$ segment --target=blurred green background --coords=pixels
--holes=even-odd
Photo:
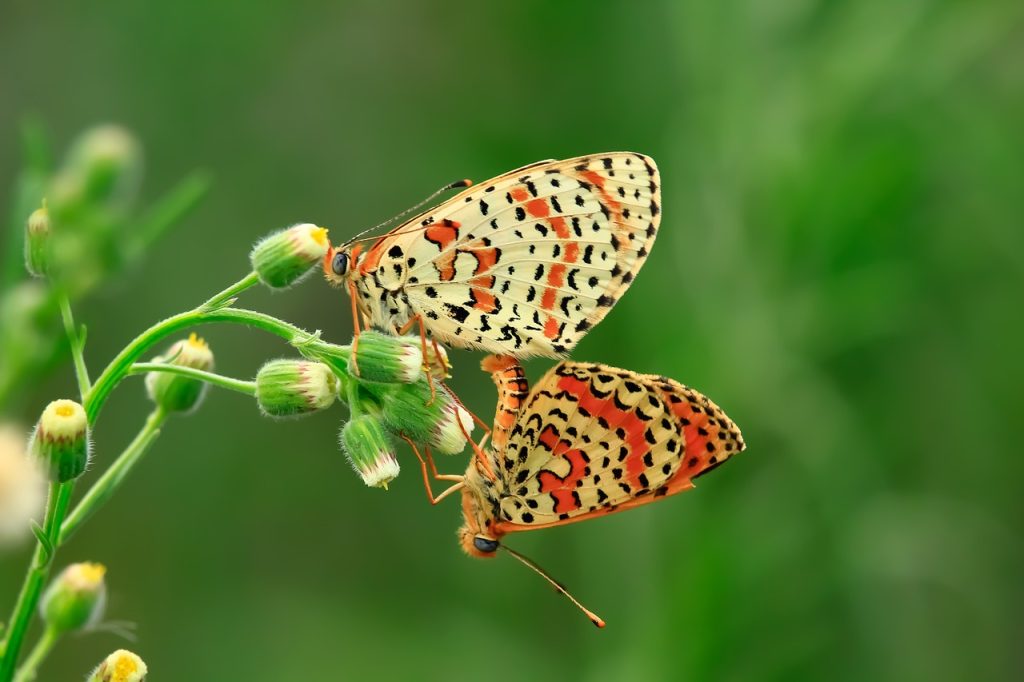
[[[466,559],[455,543],[459,503],[426,504],[412,454],[402,451],[403,474],[387,493],[362,486],[335,445],[343,407],[296,422],[270,423],[242,396],[213,391],[199,414],[174,421],[125,489],[63,551],[58,564],[92,559],[109,565],[110,617],[138,622],[137,644],[155,680],[483,679],[910,680],[1021,679],[1024,613],[1021,473],[1024,257],[1024,6],[1017,2],[818,2],[807,0],[712,2],[206,2],[144,3],[123,1],[97,4],[4,2],[0,9],[0,187],[10,188],[20,167],[17,126],[26,113],[44,122],[61,151],[88,125],[113,121],[133,129],[146,149],[144,197],[153,198],[193,168],[209,169],[216,181],[207,201],[135,268],[101,287],[76,313],[90,328],[87,358],[94,373],[145,325],[191,306],[245,273],[249,244],[270,229],[306,219],[330,226],[336,241],[396,213],[454,177],[482,179],[539,159],[621,149],[647,152],[660,163],[664,184],[664,219],[656,247],[631,292],[579,346],[573,357],[672,376],[707,393],[741,425],[750,449],[689,494],[604,520],[515,537],[512,545],[540,562],[610,623],[598,632],[561,597],[515,562]],[[345,342],[351,333],[346,298],[316,278],[285,294],[251,293],[243,302]],[[287,350],[275,339],[241,329],[206,327],[221,372],[243,377]],[[115,393],[94,436],[101,464],[124,446],[148,410],[135,378]],[[102,633],[65,641],[42,670],[41,680],[75,679],[124,641]],[[16,397],[5,416],[29,424],[49,399],[75,393],[69,363]],[[480,414],[489,414],[495,397],[474,353],[455,352],[453,388]],[[0,555],[0,609],[6,618],[29,553]],[[444,462],[454,472],[466,466],[464,455]],[[529,365],[535,380],[549,362]]]

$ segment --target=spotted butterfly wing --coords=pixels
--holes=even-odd
[[[547,373],[529,395],[512,428],[502,453],[492,463],[499,479],[486,486],[495,518],[491,529],[499,534],[573,522],[629,508],[693,488],[692,480],[745,448],[740,431],[718,406],[698,392],[666,377],[639,374],[598,364],[563,362]]]
[[[654,160],[641,154],[621,152],[533,164],[472,187],[384,235],[364,256],[361,266],[361,308],[373,324],[398,326],[418,313],[433,336],[446,344],[523,357],[532,355],[557,356],[570,351],[591,326],[599,322],[629,286],[651,250],[660,220],[660,180]],[[388,304],[381,306],[371,286],[381,288]]]

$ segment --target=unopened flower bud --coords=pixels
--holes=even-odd
[[[357,376],[361,380],[385,383],[411,383],[418,380],[422,375],[423,365],[422,343],[419,337],[410,336],[398,337],[374,331],[364,331],[358,338],[358,344],[353,344],[357,351],[349,357],[348,371],[351,376]]]
[[[111,653],[92,673],[86,682],[143,682],[148,672],[147,666],[139,656],[129,651],[121,649]]]
[[[443,393],[450,399],[444,403],[443,410],[432,440],[427,442],[438,452],[442,454],[457,454],[463,451],[467,443],[467,436],[472,434],[474,423],[472,415],[453,398],[446,387],[441,386]]]
[[[51,481],[63,483],[75,479],[85,471],[88,463],[91,448],[86,414],[82,406],[75,401],[62,399],[51,402],[44,410],[30,439],[29,450],[31,455],[47,473]]]
[[[361,415],[353,418],[343,426],[340,436],[340,443],[353,467],[367,486],[387,488],[388,483],[399,475],[399,465],[396,458],[394,445],[380,422],[372,415]]]
[[[188,412],[196,408],[205,394],[207,385],[199,380],[168,372],[148,372],[145,379],[147,394],[152,401],[168,412]],[[193,332],[187,340],[181,340],[173,344],[165,354],[154,358],[153,362],[164,363],[206,371],[212,370],[214,363],[213,354],[206,342]]]
[[[294,225],[273,233],[258,242],[250,254],[251,265],[265,285],[272,288],[285,288],[299,281],[310,272],[322,259],[330,246],[327,235],[327,229],[308,223]]]
[[[271,417],[285,417],[302,415],[324,409],[332,405],[337,396],[338,382],[337,378],[328,366],[322,363],[303,360],[280,359],[271,361],[262,366],[256,377],[256,396],[259,407],[264,414]]]
[[[118,125],[101,125],[88,130],[81,134],[72,146],[66,161],[55,178],[52,189],[55,205],[66,206],[80,202],[103,203],[112,202],[121,203],[129,201],[134,197],[140,182],[142,173],[142,158],[141,145],[131,132]]]
[[[408,385],[394,385],[380,394],[382,409],[381,415],[386,425],[392,430],[407,436],[413,441],[429,445],[442,454],[457,454],[463,450],[467,442],[466,435],[471,434],[474,426],[472,417],[459,403],[442,383],[435,381],[433,396],[427,379]]]
[[[45,204],[31,213],[27,221],[24,239],[24,256],[26,268],[30,275],[37,277],[43,277],[47,275],[50,263],[51,237],[51,221],[48,209]]]
[[[77,563],[68,566],[51,584],[44,594],[40,603],[40,612],[47,625],[60,633],[64,633],[82,629],[94,624],[102,617],[106,599],[106,588],[104,580],[106,569],[103,565],[96,563]]]

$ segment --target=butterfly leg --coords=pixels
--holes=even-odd
[[[458,481],[463,479],[463,477],[459,475],[451,475],[439,474],[437,470],[436,465],[428,447],[425,452],[426,459],[429,464],[433,477],[438,480]],[[477,446],[483,448],[490,434],[485,434]]]
[[[350,298],[353,324],[354,331],[352,347],[352,364],[356,377],[360,375],[358,364],[358,345],[360,333],[359,314],[357,300],[358,293],[353,282],[349,281],[348,285]]]
[[[450,369],[446,356],[441,352],[435,339],[431,338],[431,343],[436,357],[441,367],[441,373],[442,377],[446,377],[449,375]]]
[[[425,326],[422,316],[417,313],[406,322],[398,331],[398,335],[404,335],[411,329],[414,324],[418,324],[420,336],[422,354],[423,370],[426,375],[430,378],[430,367]],[[432,340],[436,356],[441,360],[443,369],[442,376],[447,374],[447,366],[437,349],[436,341]],[[431,395],[427,405],[431,405],[436,397],[436,389],[432,379],[429,383]]]
[[[449,393],[458,405],[469,413],[474,420],[481,425],[485,432],[484,436],[479,443],[473,440],[460,419],[457,422],[464,437],[471,446],[478,461],[483,470],[490,480],[496,480],[496,476],[488,458],[482,449],[484,444],[491,433],[491,431],[484,422],[471,411],[465,407],[460,398],[453,392],[449,390]]]
[[[420,463],[426,493],[431,504],[435,505],[446,497],[460,489],[464,486],[464,477],[456,475],[444,475],[438,474],[431,455],[428,448],[426,452],[427,460],[422,456],[414,443],[407,437],[403,435],[402,437],[410,446]],[[431,487],[427,467],[427,461],[428,459],[435,479],[456,482],[439,495],[435,497]]]

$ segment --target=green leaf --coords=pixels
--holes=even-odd
[[[31,529],[43,550],[43,554],[40,560],[40,566],[44,566],[49,563],[54,554],[54,546],[42,527],[37,523],[33,521],[31,524]]]
[[[130,260],[138,257],[172,227],[183,219],[189,212],[195,208],[210,189],[212,182],[210,175],[204,172],[193,172],[160,199],[148,212],[137,227],[129,231],[128,235],[133,239],[126,250],[126,256]]]

